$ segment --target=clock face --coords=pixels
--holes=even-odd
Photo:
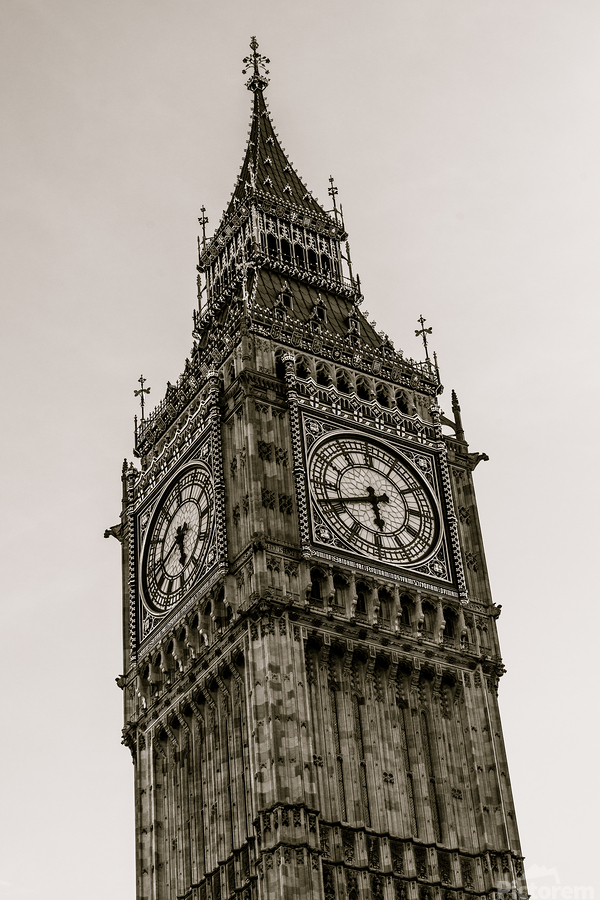
[[[327,524],[315,527],[316,539],[325,543],[329,528],[355,552],[397,565],[416,564],[430,556],[437,546],[440,534],[440,517],[434,496],[427,485],[407,463],[402,456],[386,444],[355,433],[338,433],[326,437],[313,446],[308,463],[309,479],[313,502],[320,514],[320,520]]]
[[[165,612],[179,602],[194,579],[205,556],[213,529],[214,515],[214,495],[211,472],[203,466],[197,465],[184,470],[170,486],[159,502],[149,526],[145,541],[142,562],[142,588],[147,601],[156,611]]]

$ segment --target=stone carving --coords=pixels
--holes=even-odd
[[[275,447],[275,459],[276,463],[284,467],[288,467],[289,463],[288,458],[288,451],[280,447]]]
[[[469,551],[465,553],[465,562],[468,570],[475,572],[479,571],[478,570],[477,562],[477,558],[475,554]]]
[[[418,878],[428,878],[427,851],[423,848],[415,847],[414,852],[416,873]]]
[[[324,894],[325,900],[335,900],[336,894],[335,888],[334,871],[333,866],[329,865],[323,865],[323,876]]]
[[[380,862],[379,839],[369,835],[367,837],[367,846],[369,866],[374,869],[380,869]]]
[[[406,883],[398,879],[394,879],[394,900],[406,900]]]
[[[355,861],[355,846],[354,833],[347,830],[342,830],[342,844],[344,861],[348,864],[353,864]]]
[[[280,512],[291,515],[293,510],[292,499],[291,495],[281,494],[279,496],[279,508]]]
[[[468,890],[472,890],[474,886],[471,860],[462,858],[460,864],[463,886]]]
[[[371,889],[373,900],[383,900],[384,896],[383,889],[383,878],[379,875],[372,874],[371,877]]]
[[[450,858],[448,854],[444,853],[438,853],[438,863],[440,880],[447,885],[452,883],[452,878]]]
[[[470,521],[469,511],[463,506],[458,507],[459,518],[464,524],[469,525]]]
[[[271,461],[273,454],[273,445],[264,441],[260,440],[258,442],[258,454],[260,459],[264,461]]]
[[[275,507],[275,492],[268,489],[262,488],[262,506],[273,511]]]
[[[351,870],[347,870],[345,874],[346,876],[346,884],[348,900],[358,900],[359,895],[358,878],[358,872]]]

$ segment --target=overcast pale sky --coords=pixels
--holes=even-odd
[[[252,102],[241,71],[252,33],[272,63],[267,99],[282,142],[309,189],[326,205],[329,175],[335,176],[368,312],[408,356],[422,357],[414,332],[420,313],[427,317],[446,389],[440,401],[448,413],[450,388],[457,389],[470,448],[490,455],[475,475],[495,602],[504,606],[499,628],[507,674],[501,681],[500,699],[523,848],[533,887],[556,883],[542,871],[555,869],[562,886],[594,886],[598,898],[597,706],[598,433],[596,405],[600,218],[600,6],[596,0],[259,0],[5,0],[0,11],[0,90],[3,325],[2,563],[3,688],[2,692],[0,900],[131,900],[135,896],[132,761],[120,743],[121,695],[113,680],[121,671],[120,561],[118,544],[101,536],[119,517],[121,460],[131,456],[134,389],[143,371],[155,403],[179,373],[191,345],[191,311],[195,302],[196,220],[204,203],[213,230],[231,193],[243,156]]]

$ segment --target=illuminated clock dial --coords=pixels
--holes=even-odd
[[[397,565],[418,563],[431,555],[439,542],[440,520],[437,505],[431,490],[400,454],[384,443],[353,433],[337,433],[325,437],[313,447],[308,464],[310,485],[314,504],[320,513],[321,520],[357,553]],[[323,542],[323,527],[315,531],[317,539]]]
[[[160,500],[149,527],[144,544],[142,567],[142,587],[147,601],[157,611],[167,611],[180,601],[197,574],[205,556],[213,529],[214,513],[214,494],[211,474],[206,467],[198,465],[183,470]]]

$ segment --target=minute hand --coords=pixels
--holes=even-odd
[[[383,502],[385,503],[389,502],[388,495],[384,494],[378,496],[373,493],[366,496],[350,497],[343,497],[339,496],[331,497],[318,498],[319,502],[325,503],[326,502],[336,502],[351,503],[356,502],[369,503],[373,505]]]

